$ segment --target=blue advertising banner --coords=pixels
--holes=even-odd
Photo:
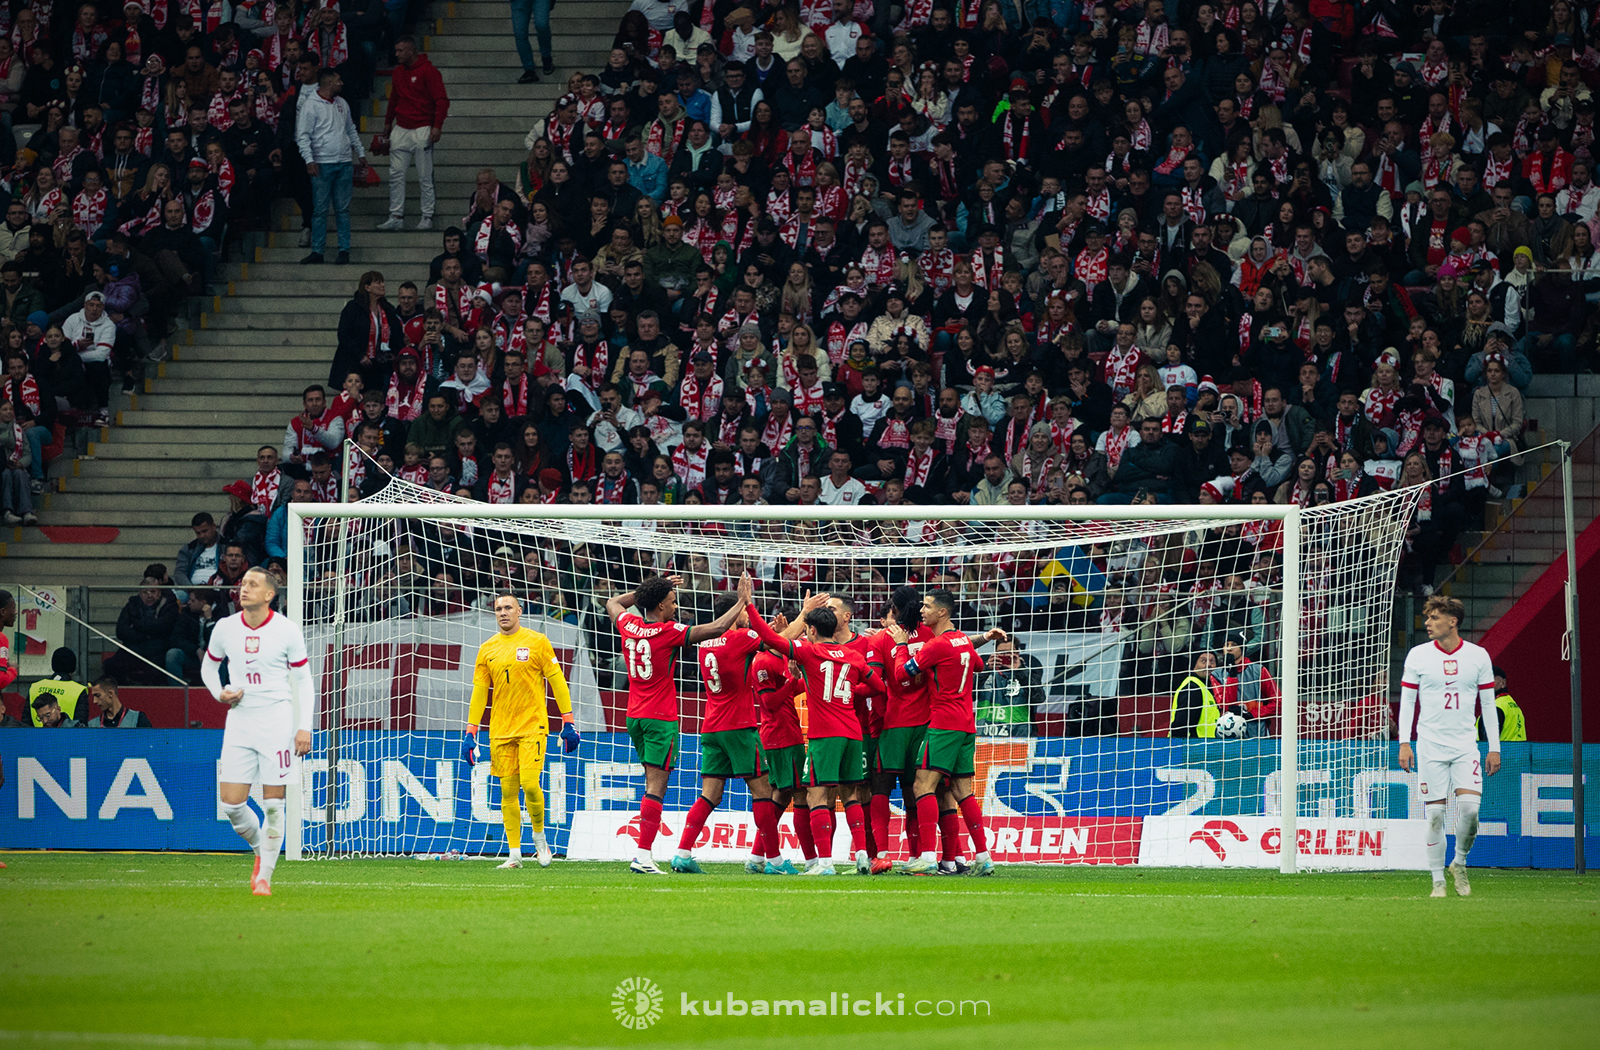
[[[242,846],[218,808],[216,766],[222,733],[214,730],[156,730],[116,733],[31,730],[3,735],[6,784],[0,791],[0,848],[235,850]],[[1276,816],[1282,794],[1276,740],[1195,740],[1106,737],[979,741],[977,782],[986,814],[996,818],[1049,819]],[[461,761],[457,733],[362,731],[342,734],[334,797],[338,848],[381,853],[500,852],[499,788],[485,760],[470,768]],[[1503,768],[1487,781],[1474,864],[1511,867],[1566,867],[1572,863],[1571,751],[1565,744],[1503,744]],[[1399,770],[1392,742],[1347,741],[1304,746],[1300,760],[1302,817],[1403,820],[1422,817],[1413,775]],[[645,783],[625,734],[594,734],[570,757],[552,736],[544,779],[551,846],[564,852],[575,814],[633,810]],[[323,849],[329,778],[325,756],[302,762],[305,847]],[[666,811],[685,811],[699,792],[699,737],[686,734],[666,798]],[[721,812],[747,811],[749,794],[742,783],[729,784]],[[1600,744],[1585,747],[1585,776],[1600,772]],[[1600,828],[1600,805],[1590,794],[1588,826]],[[312,755],[326,756],[327,739],[319,732]],[[1587,847],[1600,855],[1600,836],[1587,832]]]

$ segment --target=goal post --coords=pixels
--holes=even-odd
[[[963,629],[1002,625],[1017,638],[981,677],[977,791],[1003,861],[1226,864],[1280,869],[1401,866],[1414,789],[1392,764],[1387,692],[1395,570],[1419,490],[1398,490],[1311,509],[1292,505],[796,506],[484,504],[396,480],[362,502],[289,505],[287,613],[305,627],[319,693],[319,723],[290,807],[289,856],[499,853],[498,785],[483,767],[455,768],[476,646],[494,630],[487,606],[505,588],[524,598],[526,625],[550,634],[569,679],[584,746],[570,759],[553,748],[545,777],[553,846],[574,856],[609,856],[643,784],[621,723],[626,690],[603,602],[653,571],[684,575],[683,622],[709,620],[710,599],[748,568],[763,612],[796,613],[804,590],[842,593],[855,601],[854,628],[870,633],[894,585],[949,586],[961,600]],[[683,760],[669,791],[667,822],[698,793],[699,675],[689,652],[676,668],[684,712]],[[730,782],[715,842],[732,850],[743,840],[744,786]]]

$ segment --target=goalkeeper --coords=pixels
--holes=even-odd
[[[520,626],[520,600],[505,593],[495,600],[494,612],[499,632],[480,646],[475,662],[473,694],[463,745],[463,757],[470,767],[478,760],[478,731],[492,689],[494,702],[490,731],[491,772],[500,780],[502,816],[511,857],[498,867],[511,870],[522,866],[521,839],[522,816],[518,796],[519,788],[525,797],[538,864],[547,868],[553,858],[544,834],[544,797],[539,781],[544,763],[548,726],[545,688],[547,681],[563,720],[560,734],[566,752],[575,751],[581,739],[574,725],[569,689],[547,636]]]

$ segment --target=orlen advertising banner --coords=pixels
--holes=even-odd
[[[979,741],[976,782],[997,860],[1020,862],[1278,866],[1281,787],[1276,740],[1185,740],[1109,737]],[[216,762],[222,733],[214,730],[115,732],[21,730],[3,737],[6,784],[0,791],[0,847],[95,849],[240,849],[217,804]],[[338,847],[393,855],[441,851],[498,854],[503,848],[498,786],[484,761],[469,769],[460,760],[458,733],[366,730],[342,734],[334,795]],[[1392,743],[1342,742],[1307,747],[1302,751],[1299,857],[1304,866],[1411,867],[1422,811],[1414,776],[1398,769]],[[1570,748],[1554,744],[1506,744],[1501,773],[1487,780],[1475,862],[1492,866],[1566,867],[1572,863]],[[552,847],[576,857],[622,858],[634,849],[632,818],[645,781],[624,734],[589,734],[577,754],[565,755],[553,737],[543,779]],[[743,783],[733,783],[698,846],[707,859],[739,859],[748,854],[750,796]],[[327,736],[319,731],[300,771],[306,848],[323,848],[328,794]],[[661,854],[669,853],[699,788],[699,737],[687,734],[666,795]],[[897,797],[891,852],[904,852]],[[1600,772],[1600,746],[1585,751],[1588,775]],[[1589,848],[1600,851],[1600,836],[1589,834]]]

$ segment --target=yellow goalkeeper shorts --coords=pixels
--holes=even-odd
[[[491,772],[497,777],[516,776],[528,771],[537,776],[543,769],[547,739],[547,734],[542,734],[491,741]]]

